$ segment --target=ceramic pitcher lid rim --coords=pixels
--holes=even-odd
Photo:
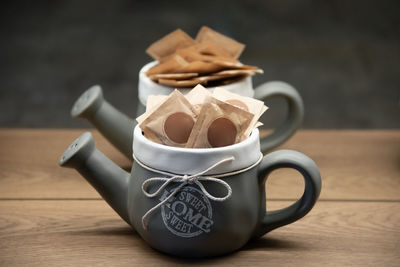
[[[233,162],[222,165],[213,171],[214,174],[228,172],[245,168],[255,163],[259,158],[260,153],[259,134],[258,129],[253,130],[252,134],[245,140],[239,143],[228,146],[216,148],[184,148],[168,146],[153,142],[144,137],[138,124],[134,130],[133,152],[135,157],[144,164],[156,169],[167,171],[173,173],[195,173],[215,163],[224,158],[232,156],[236,159]]]

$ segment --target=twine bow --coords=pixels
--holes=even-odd
[[[191,175],[175,175],[160,171],[156,170],[151,170],[165,175],[172,176],[170,177],[156,177],[150,178],[143,182],[142,187],[142,191],[144,195],[150,198],[156,197],[162,193],[167,186],[171,183],[180,183],[167,197],[155,206],[146,212],[142,218],[142,225],[145,230],[147,230],[147,220],[150,215],[157,209],[174,197],[182,188],[189,184],[196,184],[206,196],[210,199],[214,201],[224,201],[231,197],[232,193],[232,190],[228,183],[220,179],[210,176],[201,176],[204,174],[212,170],[218,166],[226,162],[233,161],[235,158],[232,156],[227,158],[223,159],[204,170],[198,173]],[[201,181],[208,181],[218,183],[224,186],[227,190],[227,194],[223,197],[216,197],[212,195],[206,190]],[[161,182],[165,182],[153,193],[149,193],[147,190],[148,185],[154,183]],[[137,162],[142,165],[138,160]]]

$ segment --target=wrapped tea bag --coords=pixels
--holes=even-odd
[[[200,61],[200,60],[190,62],[178,54],[174,54],[171,58],[152,68],[148,71],[146,73],[149,77],[156,74],[182,73],[191,73],[204,74],[218,72],[226,68],[220,64],[216,64],[211,62]]]
[[[235,106],[221,101],[211,96],[207,96],[203,104],[199,115],[186,144],[186,148],[207,148],[227,146],[243,141],[245,132],[248,128],[254,116],[253,114]]]
[[[179,49],[174,53],[181,56],[190,62],[192,61],[196,61],[213,62],[217,60],[224,61],[233,65],[240,63],[238,60],[231,58],[229,54],[224,50],[220,48],[215,44],[211,42],[207,41],[208,42],[197,44],[183,49]]]
[[[254,74],[263,72],[256,67],[242,64],[238,59],[245,46],[238,42],[209,28],[204,26],[199,31],[195,40],[179,29],[169,34],[152,44],[146,51],[151,56],[160,63],[154,66],[146,72],[147,76],[153,81],[163,85],[178,88],[185,88],[192,87],[198,84],[215,87],[216,86],[232,83]]]
[[[155,74],[164,74],[175,73],[179,73],[185,72],[181,70],[190,63],[186,61],[182,56],[175,54],[174,55],[164,62],[157,65],[152,68],[146,72],[146,73],[149,77]],[[187,74],[189,71],[185,71]]]
[[[211,40],[203,40],[202,42],[195,44],[197,45],[192,46],[197,52],[204,56],[212,56],[216,57],[225,58],[232,62],[239,62],[235,59],[231,58],[231,56],[229,52],[219,46],[218,44]]]
[[[213,97],[225,102],[236,106],[244,110],[253,114],[254,116],[248,128],[245,133],[246,137],[250,135],[251,132],[254,128],[259,126],[258,121],[261,116],[268,108],[268,107],[264,105],[264,102],[250,97],[245,97],[228,91],[218,87],[213,91]]]
[[[229,77],[244,76],[253,75],[256,73],[263,73],[263,71],[259,69],[236,69],[232,70],[225,70],[214,73],[211,75],[218,76]],[[251,67],[250,65],[249,67]]]
[[[179,80],[183,80],[191,78],[198,76],[198,73],[167,73],[165,74],[153,74],[149,76],[150,79],[154,81],[158,81],[160,79],[166,79]]]
[[[163,102],[168,98],[168,95],[150,95],[147,97],[146,106],[146,113],[150,112],[156,108],[159,105]]]
[[[166,95],[149,95],[146,102],[146,109],[145,113],[142,114],[136,118],[138,124],[141,124],[151,113],[155,108],[163,102],[165,101],[168,96]]]
[[[245,47],[245,45],[234,40],[211,29],[209,27],[203,26],[198,33],[195,40],[200,43],[208,41],[211,41],[215,43],[220,47],[227,51],[232,58],[237,59],[241,54]]]
[[[197,86],[193,88],[190,92],[185,95],[186,98],[192,105],[196,110],[199,113],[201,109],[202,105],[205,100],[207,96],[211,96],[211,92],[205,88],[201,85],[197,85]]]
[[[173,54],[177,49],[182,48],[188,47],[197,43],[188,35],[183,31],[181,29],[177,29],[151,45],[146,51],[151,57],[161,62],[163,58],[165,58],[169,55]]]
[[[197,118],[197,113],[196,111],[185,97],[178,90],[174,90],[168,97],[153,110],[149,114],[145,116],[144,120],[138,120],[139,126],[143,132],[145,137],[154,142],[167,145],[181,147],[185,146],[194,125]]]
[[[198,78],[193,78],[191,79],[182,80],[166,79],[159,79],[159,83],[165,85],[172,87],[187,88],[192,87],[196,85],[201,83],[201,80]]]
[[[189,79],[182,80],[170,79],[158,79],[159,83],[165,85],[173,87],[192,87],[200,84],[205,86],[209,84],[209,82],[214,81],[220,80],[227,79],[227,77],[222,75],[204,75],[202,76],[196,77]]]

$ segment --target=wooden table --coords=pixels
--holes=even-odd
[[[320,168],[323,180],[321,196],[313,210],[304,218],[290,225],[280,228],[245,246],[242,250],[226,256],[200,260],[174,258],[160,253],[152,249],[110,208],[78,173],[72,169],[60,168],[57,164],[59,157],[65,149],[84,130],[61,130],[1,129],[0,134],[0,266],[87,266],[92,265],[117,266],[150,265],[154,266],[177,265],[220,265],[243,266],[255,265],[266,266],[400,266],[400,131],[348,131],[318,131],[306,130],[300,131],[280,148],[294,149],[302,152],[314,159]],[[272,174],[267,183],[268,209],[280,208],[288,205],[301,195],[303,182],[299,174],[292,170],[278,170]],[[97,147],[123,168],[129,169],[131,163],[112,147],[98,132],[93,131]]]

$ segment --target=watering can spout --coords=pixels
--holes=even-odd
[[[92,134],[88,132],[83,134],[72,143],[62,155],[59,161],[59,165],[64,167],[75,168],[100,194],[115,211],[129,224],[130,224],[128,213],[127,203],[129,178],[130,174],[120,168],[95,147]]]
[[[99,85],[95,85],[85,91],[77,100],[74,104],[71,110],[71,116],[86,119],[98,129],[102,135],[106,137],[116,148],[129,158],[132,159],[132,153],[133,129],[135,125],[135,121],[118,110],[104,99],[101,87]]]

